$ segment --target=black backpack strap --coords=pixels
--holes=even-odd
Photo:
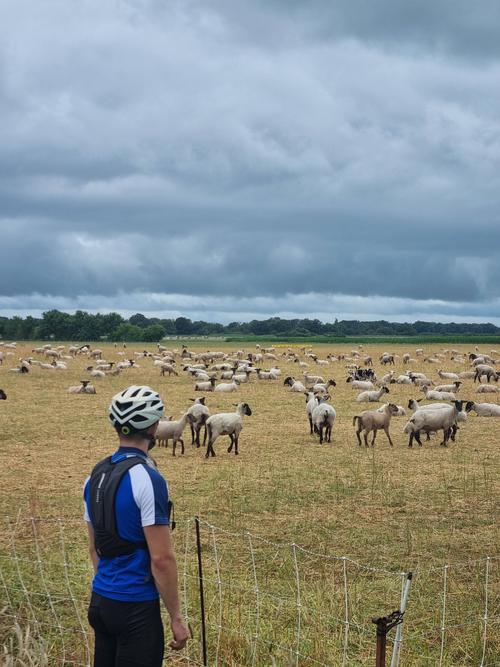
[[[141,456],[131,456],[113,464],[111,457],[105,459],[96,465],[92,472],[90,480],[90,508],[95,537],[95,544],[98,555],[102,557],[112,557],[130,554],[138,548],[147,548],[147,543],[143,541],[135,543],[123,539],[119,536],[116,523],[115,502],[117,490],[125,474],[133,467],[144,462]]]

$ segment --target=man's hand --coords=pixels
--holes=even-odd
[[[171,628],[174,636],[173,640],[169,642],[169,647],[174,650],[180,650],[184,648],[187,642],[190,637],[190,631],[186,627],[182,619],[176,619],[171,621]]]

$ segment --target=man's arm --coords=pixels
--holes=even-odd
[[[151,525],[143,528],[149,550],[151,561],[151,569],[157,588],[170,616],[172,631],[175,639],[168,645],[175,650],[183,649],[189,637],[189,630],[185,627],[181,612],[178,592],[177,571],[177,565],[170,535],[170,528],[166,525]]]
[[[88,520],[87,522],[89,545],[89,551],[94,571],[94,574],[96,574],[99,560],[99,557],[96,551],[94,533],[92,524]]]

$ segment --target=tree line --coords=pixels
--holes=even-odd
[[[399,323],[382,320],[376,321],[341,320],[335,319],[331,322],[322,322],[317,319],[284,319],[277,317],[247,322],[232,322],[226,325],[212,322],[194,321],[183,316],[175,319],[149,318],[138,312],[127,319],[116,313],[94,314],[78,310],[73,315],[53,309],[43,313],[41,318],[15,316],[11,318],[0,317],[0,338],[15,340],[47,340],[90,341],[103,340],[118,341],[157,342],[165,336],[232,336],[243,335],[296,337],[313,336],[388,336],[451,335],[500,335],[500,328],[490,323],[442,323],[419,321],[412,323]]]

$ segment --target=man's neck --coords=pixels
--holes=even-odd
[[[148,442],[141,439],[137,439],[129,438],[125,439],[119,438],[119,446],[126,448],[134,448],[144,452],[144,454],[148,455]]]

